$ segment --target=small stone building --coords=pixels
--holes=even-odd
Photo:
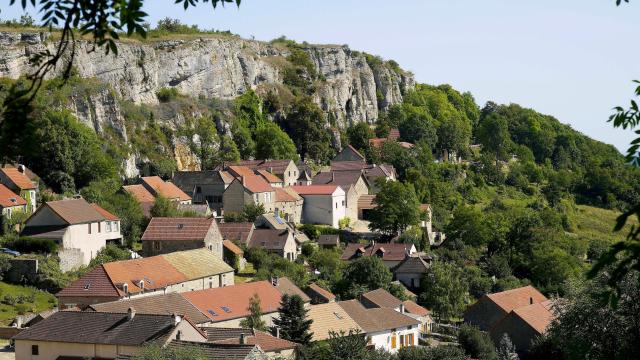
[[[213,218],[152,218],[142,237],[142,250],[145,256],[152,256],[169,253],[177,251],[191,250],[205,247],[219,255],[221,260],[223,257],[223,239],[216,222]]]

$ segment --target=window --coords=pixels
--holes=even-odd
[[[6,213],[7,219],[11,219],[12,210],[11,208],[7,208]]]
[[[103,223],[99,222],[98,223],[98,233],[102,232],[101,231],[101,224]]]
[[[400,346],[401,348],[405,346],[405,337],[404,335],[400,335]]]
[[[114,232],[118,232],[119,230],[119,223],[118,221],[114,221],[113,224],[113,230]]]
[[[31,354],[34,355],[39,355],[39,346],[37,345],[32,345],[31,348]]]
[[[106,224],[106,232],[112,232],[112,223],[111,221],[107,221]]]
[[[415,344],[414,341],[414,335],[412,334],[407,334],[406,337],[406,345],[404,346],[413,346]]]
[[[91,225],[93,224],[89,223],[88,226],[88,234],[91,234],[92,232]]]
[[[338,203],[336,203],[335,206],[336,210],[338,207]]]
[[[153,242],[154,248],[155,250],[159,250],[161,249],[161,245],[159,241],[155,241]]]
[[[179,330],[176,335],[176,340],[179,340],[177,341],[181,340],[182,336],[182,331]]]
[[[345,202],[344,199],[342,202],[342,206],[345,206]]]
[[[394,349],[397,347],[397,338],[395,334],[394,333],[391,337],[391,348]]]

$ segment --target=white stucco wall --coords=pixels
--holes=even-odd
[[[417,325],[410,329],[406,327],[398,329],[395,332],[390,330],[381,332],[367,333],[366,335],[369,339],[369,343],[375,346],[376,349],[381,349],[393,353],[397,353],[401,346],[401,337],[404,337],[405,341],[404,346],[414,346],[418,345],[419,333],[419,329]],[[407,344],[407,334],[413,334],[413,344]],[[392,346],[393,342],[391,338],[395,337],[395,348]]]
[[[302,222],[312,224],[326,224],[336,228],[338,228],[339,220],[346,216],[346,199],[345,192],[340,188],[338,188],[333,195],[303,195],[304,200],[303,209]]]

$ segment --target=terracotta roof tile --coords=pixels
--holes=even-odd
[[[271,192],[275,191],[268,182],[261,177],[256,175],[252,175],[250,176],[244,176],[238,179],[242,184],[245,188],[253,193]]]
[[[256,176],[256,175],[253,170],[247,167],[243,166],[233,166],[233,165],[228,167],[229,172],[236,177],[245,177]]]
[[[328,302],[330,302],[336,299],[336,296],[329,291],[319,286],[315,283],[311,283],[308,288],[307,290],[313,294],[315,296],[319,296],[323,298]]]
[[[219,171],[220,176],[225,184],[229,184],[234,181],[234,177],[226,171]]]
[[[402,301],[398,299],[387,291],[381,288],[362,294],[362,299],[366,300],[377,307],[382,308],[394,308],[399,307],[402,303]]]
[[[259,295],[261,302],[261,308],[264,313],[273,313],[278,311],[279,305],[281,298],[281,294],[269,281],[261,281],[239,284],[232,286],[182,293],[183,296],[203,313],[212,321],[216,322],[245,317],[251,313],[248,310],[250,298],[255,294]]]
[[[200,324],[209,322],[209,318],[202,313],[179,293],[169,293],[167,294],[132,298],[98,304],[91,305],[90,308],[98,312],[122,313],[126,313],[130,307],[134,308],[137,314],[164,314],[166,315],[179,314],[183,315],[196,324]]]
[[[536,289],[532,286],[528,286],[522,287],[501,292],[492,294],[488,294],[485,296],[502,308],[507,313],[514,309],[529,305],[533,302],[534,304],[546,301],[548,299]]]
[[[286,294],[291,296],[295,295],[300,296],[303,301],[308,303],[311,299],[296,285],[292,281],[286,277],[281,277],[277,279],[277,285],[275,286],[283,295]]]
[[[209,327],[204,329],[208,336],[208,341],[217,344],[240,344],[240,334],[245,334],[245,340],[247,345],[258,345],[264,352],[271,352],[294,349],[299,345],[293,342],[273,336],[265,332],[253,329],[231,328],[217,328]]]
[[[268,182],[272,184],[283,183],[283,180],[281,179],[277,176],[264,169],[260,169],[256,172],[261,176]]]
[[[69,199],[67,200],[53,201],[47,202],[44,206],[48,207],[70,225],[77,224],[102,221],[106,218],[95,210],[96,209],[83,199]]]
[[[366,333],[383,331],[393,329],[419,325],[419,321],[409,316],[400,313],[390,308],[376,308],[368,309],[363,306],[356,300],[351,300],[347,301],[337,302],[349,315]]]
[[[540,334],[543,334],[555,317],[552,309],[553,303],[550,299],[542,302],[518,308],[513,310],[512,314],[520,318],[534,329]]]
[[[399,129],[395,128],[391,129],[390,130],[388,136],[389,139],[395,140],[399,138],[400,138],[400,133]]]
[[[27,190],[36,189],[36,185],[30,180],[28,176],[21,172],[16,168],[5,167],[5,168],[0,169],[4,174],[15,186],[21,190]]]
[[[176,270],[184,275],[189,279],[198,279],[216,275],[232,273],[234,269],[222,260],[219,255],[204,247],[202,248],[184,251],[180,251],[159,255],[169,262]]]
[[[102,265],[99,265],[60,291],[55,295],[58,297],[119,297],[124,294],[118,289],[111,281],[107,273]]]
[[[166,346],[170,349],[194,349],[203,354],[204,358],[208,360],[234,360],[257,359],[263,357],[252,355],[261,352],[255,345],[222,344],[202,342],[193,342],[173,340]]]
[[[204,240],[211,228],[217,226],[213,218],[161,218],[155,217],[152,218],[141,239],[143,241],[183,241]]]
[[[293,160],[245,160],[239,162],[239,165],[248,167],[254,170],[262,169],[270,171],[276,174],[283,174],[292,161]]]
[[[370,244],[366,245],[354,243],[349,243],[345,249],[341,257],[342,260],[350,260],[356,257],[356,253],[362,248],[364,251],[361,256],[371,256],[378,253],[379,251],[382,252],[382,261],[400,261],[405,259],[411,247],[411,244],[395,243],[377,243],[373,246]]]
[[[330,337],[329,333],[332,331],[338,332],[343,331],[347,333],[351,330],[363,330],[355,320],[337,303],[333,302],[324,304],[315,305],[309,306],[308,317],[309,319],[313,320],[310,327],[310,330],[313,334],[313,341],[320,341],[328,339]]]
[[[419,316],[425,316],[429,315],[429,310],[419,305],[413,301],[411,300],[406,300],[402,302],[404,303],[403,304],[406,312],[412,314]]]
[[[186,201],[191,200],[191,197],[178,188],[176,185],[170,182],[166,182],[157,176],[152,176],[150,177],[142,177],[142,181],[157,194],[169,199],[178,199],[181,201]]]
[[[128,185],[121,188],[135,198],[139,203],[151,203],[155,202],[155,198],[153,194],[146,189],[143,185],[140,184],[136,185]]]
[[[26,200],[19,196],[14,193],[4,185],[0,184],[0,207],[4,207],[23,206],[27,204]]]
[[[292,186],[291,188],[295,191],[302,196],[307,195],[331,195],[340,187],[336,185],[310,185],[308,186]]]
[[[230,251],[237,255],[242,256],[243,256],[244,253],[243,250],[234,243],[232,241],[228,240],[224,239],[226,240],[223,240],[223,246]]]
[[[112,214],[98,205],[99,204],[92,203],[91,206],[99,213],[103,216],[105,220],[114,221],[119,221],[120,219],[116,216]]]
[[[129,321],[126,314],[121,314],[90,312],[60,311],[30,327],[13,338],[18,340],[49,341],[64,343],[104,344],[138,346],[163,336],[170,332],[175,328],[173,315],[158,315],[136,314],[134,318]]]
[[[294,190],[289,187],[285,188],[274,188],[276,196],[276,202],[295,202],[300,200],[301,198]]]
[[[219,231],[221,232],[223,239],[240,242],[242,244],[248,244],[249,237],[254,229],[254,224],[251,222],[242,222],[240,223],[222,223],[218,224]]]
[[[176,269],[171,263],[161,256],[156,256],[147,258],[119,261],[102,264],[105,270],[114,285],[118,286],[125,283],[128,284],[128,289],[129,293],[137,293],[143,290],[139,286],[139,281],[144,280],[144,289],[160,289],[172,284],[180,283],[189,280],[187,276]]]

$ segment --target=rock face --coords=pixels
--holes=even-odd
[[[262,84],[282,84],[283,63],[289,52],[287,47],[226,36],[207,35],[197,38],[138,42],[128,41],[119,43],[119,56],[106,55],[101,51],[91,51],[92,45],[86,42],[77,42],[74,64],[81,77],[95,77],[109,84],[113,90],[123,98],[139,103],[157,104],[156,92],[162,88],[174,87],[184,94],[196,97],[231,99]],[[308,53],[318,72],[327,81],[321,81],[314,99],[326,111],[333,114],[341,126],[364,121],[371,123],[377,119],[379,110],[402,101],[402,93],[415,85],[410,73],[397,72],[386,66],[371,67],[362,54],[354,52],[345,46],[322,46],[304,45],[303,49]],[[29,55],[46,48],[53,50],[54,42],[44,33],[22,33],[0,32],[0,77],[16,78],[30,71]],[[103,104],[84,105],[76,111],[84,121],[107,121],[111,123],[118,123],[117,107],[107,95],[95,102],[107,101]],[[98,131],[101,125],[95,123],[92,127]],[[117,112],[108,115],[109,109]]]

